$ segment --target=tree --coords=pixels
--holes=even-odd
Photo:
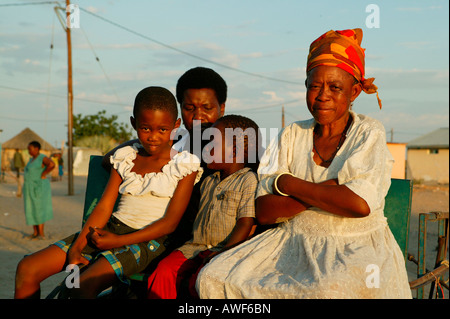
[[[78,146],[91,147],[100,149],[102,152],[106,152],[115,146],[130,139],[132,135],[131,129],[128,124],[117,123],[118,115],[105,116],[106,112],[107,111],[103,110],[94,115],[86,115],[84,116],[80,114],[74,116],[73,121],[73,145]]]

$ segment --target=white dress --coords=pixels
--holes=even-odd
[[[278,140],[273,141],[264,154],[258,172],[260,180],[256,197],[272,193],[273,178],[281,172],[289,172],[302,179],[316,183],[335,178],[365,200],[371,209],[370,215],[363,218],[344,218],[314,207],[234,248],[219,255],[203,268],[198,277],[196,286],[201,298],[402,298],[411,298],[404,258],[383,214],[384,200],[390,185],[391,172],[393,160],[386,146],[385,130],[379,121],[351,112],[354,120],[343,145],[328,168],[317,166],[313,160],[313,130],[315,123],[314,119],[293,123],[281,132]]]
[[[118,149],[110,159],[111,163],[123,180],[119,188],[119,193],[122,194],[117,210],[112,215],[130,227],[137,229],[141,229],[149,225],[155,221],[163,217],[179,181],[186,176],[193,172],[198,171],[195,182],[196,183],[200,180],[203,170],[200,166],[200,160],[194,155],[186,151],[178,153],[162,168],[161,172],[156,172],[148,173],[143,176],[132,171],[138,150],[141,145],[136,143],[132,146],[128,146]]]

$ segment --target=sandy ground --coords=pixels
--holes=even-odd
[[[23,199],[16,197],[17,185],[14,175],[7,175],[4,181],[0,182],[0,299],[11,299],[14,295],[14,281],[16,266],[23,256],[46,247],[50,244],[79,230],[81,223],[85,192],[86,177],[74,177],[74,195],[68,197],[68,183],[66,175],[62,181],[51,182],[54,214],[54,218],[45,224],[46,240],[32,240],[25,238],[32,233],[32,227],[26,225],[23,209]],[[441,211],[449,211],[449,185],[431,186],[419,185],[414,187],[410,231],[409,252],[417,257],[418,216],[420,212]],[[431,268],[434,264],[437,238],[437,228],[434,222],[429,224],[428,231],[427,267]],[[46,296],[67,274],[63,272],[43,282],[41,286],[42,297]],[[411,262],[407,262],[408,275],[410,280],[416,279],[417,266]],[[447,292],[444,288],[447,298]]]
[[[0,299],[11,299],[14,295],[14,282],[16,267],[18,263],[24,255],[29,254],[44,248],[50,244],[60,239],[64,238],[80,229],[83,211],[86,182],[86,177],[74,177],[74,195],[68,196],[68,180],[65,176],[63,181],[51,182],[52,192],[52,200],[54,215],[53,219],[45,224],[45,229],[46,239],[31,240],[26,237],[33,233],[33,227],[26,225],[24,211],[23,198],[16,197],[17,187],[15,178],[7,176],[5,181],[0,184]],[[66,277],[67,273],[63,272],[44,281],[41,286],[41,295],[44,297]]]

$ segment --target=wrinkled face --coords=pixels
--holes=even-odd
[[[225,103],[219,104],[214,89],[203,88],[201,89],[189,89],[184,92],[184,96],[181,108],[183,123],[188,130],[192,130],[194,120],[198,120],[202,123],[213,123],[224,114],[225,108]]]
[[[361,85],[355,82],[354,78],[347,72],[337,67],[329,66],[318,66],[311,70],[308,74],[306,82],[307,92],[306,98],[308,109],[318,123],[324,125],[333,123],[344,117],[349,112],[350,104],[354,101],[361,91]]]
[[[171,134],[172,130],[179,127],[180,123],[180,119],[174,120],[173,115],[166,111],[159,110],[142,109],[136,118],[131,117],[131,124],[136,131],[141,144],[146,152],[151,155],[159,154],[164,151],[170,150],[172,145]]]

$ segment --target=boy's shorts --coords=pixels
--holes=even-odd
[[[129,276],[143,271],[148,267],[150,263],[163,253],[166,249],[163,243],[168,236],[164,236],[160,238],[137,244],[128,245],[103,251],[88,243],[82,251],[82,256],[91,262],[101,256],[105,257],[111,265],[120,281],[129,285]],[[120,235],[135,232],[136,230],[126,225],[114,217],[112,217],[103,229],[115,234]],[[79,232],[52,244],[60,248],[67,253],[71,245],[75,240],[79,234]]]

